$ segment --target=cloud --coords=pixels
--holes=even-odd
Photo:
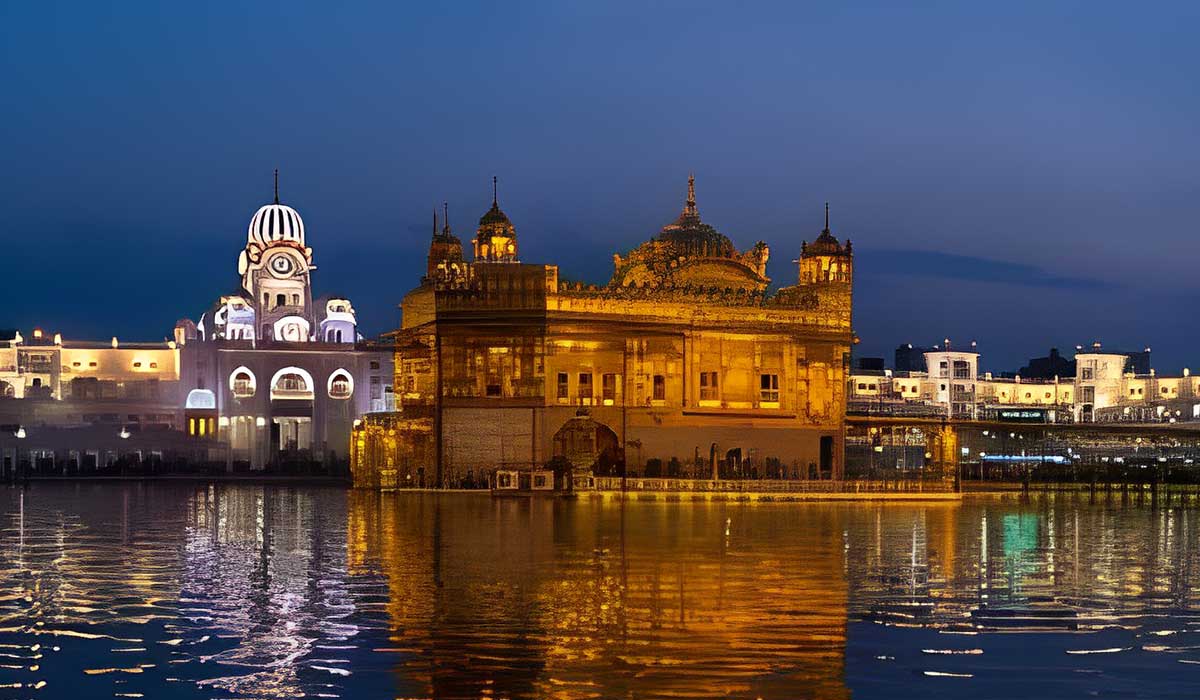
[[[855,257],[857,276],[861,279],[864,274],[874,276],[889,275],[963,280],[1029,287],[1087,291],[1114,290],[1122,287],[1117,281],[1092,278],[1059,275],[1035,265],[915,249],[876,250],[857,252]]]

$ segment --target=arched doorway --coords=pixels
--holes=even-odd
[[[590,471],[598,475],[618,475],[620,471],[621,454],[618,436],[611,428],[592,419],[586,411],[580,411],[577,415],[564,423],[556,433],[553,439],[553,456],[569,461],[574,469],[582,471]]]

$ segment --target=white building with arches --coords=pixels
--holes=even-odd
[[[181,319],[175,330],[175,341],[182,350],[181,375],[186,389],[211,391],[215,399],[214,422],[217,440],[229,444],[233,469],[261,469],[279,465],[333,467],[345,462],[353,422],[368,413],[392,409],[392,348],[365,341],[359,332],[355,311],[349,299],[336,295],[313,298],[312,273],[316,268],[305,225],[298,211],[280,202],[276,172],[275,198],[252,215],[238,260],[239,291],[221,297],[195,323]],[[190,431],[208,423],[185,416],[185,430]]]

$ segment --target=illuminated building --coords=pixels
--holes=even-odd
[[[1073,376],[1052,376],[1048,378],[998,377],[978,370],[980,355],[973,346],[967,351],[951,349],[948,343],[922,353],[929,371],[866,373],[853,373],[848,380],[849,407],[854,411],[911,412],[924,408],[938,414],[960,419],[995,418],[1001,410],[1024,409],[1044,411],[1049,422],[1165,422],[1200,420],[1200,376],[1193,377],[1186,367],[1178,376],[1164,376],[1138,363],[1149,356],[1149,349],[1140,353],[1105,352],[1099,342],[1086,349],[1080,345],[1071,362],[1060,363],[1073,369]]]
[[[66,467],[91,468],[115,461],[121,448],[163,453],[188,447],[171,432],[182,420],[182,400],[180,378],[180,350],[174,341],[151,343],[124,342],[114,338],[107,342],[67,340],[35,328],[27,338],[17,331],[4,332],[0,346],[0,477],[11,478],[20,463],[55,466],[54,473],[66,473]],[[152,445],[143,438],[153,435]]]
[[[185,430],[199,438],[216,427],[218,439],[231,447],[231,461],[255,469],[279,462],[335,464],[345,460],[352,422],[367,412],[387,410],[390,406],[391,351],[363,341],[350,300],[339,296],[312,298],[313,249],[307,245],[305,225],[298,211],[279,202],[277,172],[274,201],[259,208],[248,224],[246,243],[238,258],[239,293],[223,296],[194,325],[183,319],[174,332],[183,353],[182,381],[189,390],[185,402]]]
[[[566,459],[576,469],[615,474],[624,455],[629,474],[711,477],[836,478],[841,474],[845,383],[851,335],[852,250],[834,237],[828,223],[812,243],[801,244],[796,283],[771,293],[767,276],[768,245],[759,242],[744,252],[699,216],[692,179],[682,213],[649,240],[624,255],[613,255],[614,271],[607,285],[588,285],[560,280],[557,266],[519,262],[517,230],[494,197],[472,240],[474,260],[464,261],[462,246],[446,221],[440,231],[435,223],[425,278],[402,300],[402,326],[395,333],[395,388],[401,412],[366,421],[354,437],[352,461],[356,483],[365,486],[432,486],[481,485],[496,467],[528,468]]]
[[[365,413],[391,409],[392,349],[362,340],[351,301],[341,296],[312,297],[313,250],[306,243],[306,228],[298,212],[279,202],[277,180],[274,200],[253,215],[238,262],[238,292],[222,296],[196,323],[184,318],[176,324],[173,340],[151,343],[65,341],[56,333],[52,339],[36,329],[28,340],[15,331],[0,334],[0,425],[13,427],[0,433],[4,475],[23,462],[36,472],[67,474],[113,463],[123,453],[135,453],[137,460],[170,452],[185,461],[223,462],[227,467],[257,469],[274,464],[320,464],[332,471],[345,467],[352,423]]]

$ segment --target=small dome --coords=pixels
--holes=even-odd
[[[829,224],[829,206],[828,201],[825,206],[825,227],[817,238],[811,244],[802,241],[802,256],[822,255],[827,256],[842,256],[851,255],[851,245],[848,239],[844,247],[832,233]]]
[[[262,206],[252,218],[248,230],[248,242],[261,244],[265,246],[276,241],[291,241],[303,246],[305,241],[304,234],[304,224],[299,214],[293,208],[277,203]]]
[[[479,222],[480,226],[494,225],[498,224],[507,227],[512,228],[511,222],[505,213],[498,208],[498,204],[495,200],[492,206],[481,218]]]

